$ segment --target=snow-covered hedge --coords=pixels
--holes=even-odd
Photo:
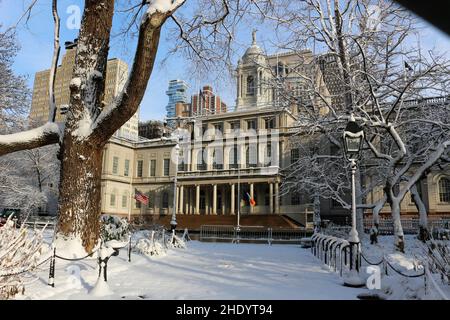
[[[140,239],[138,239],[137,243],[134,249],[135,252],[149,256],[158,256],[165,255],[167,250],[167,239],[163,233],[152,230],[148,236]]]
[[[114,240],[122,241],[127,240],[129,229],[129,224],[127,219],[114,216],[107,215],[103,215],[101,219],[102,219],[102,237],[103,241],[107,241]]]
[[[13,222],[9,218],[5,225],[0,227],[0,300],[12,298],[17,294],[25,291],[23,276],[32,271],[46,258],[41,257],[48,251],[48,246],[43,243],[43,230],[39,231],[34,230],[30,231],[23,226],[19,229],[15,227]]]

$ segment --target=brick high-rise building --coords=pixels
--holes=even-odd
[[[60,112],[62,106],[68,106],[70,101],[70,88],[69,88],[75,61],[76,49],[77,41],[73,42],[66,42],[65,45],[66,52],[62,58],[62,63],[57,67],[55,83],[55,100],[57,109],[56,122],[63,122],[65,118]],[[35,74],[31,111],[29,117],[33,125],[38,125],[47,122],[49,117],[49,104],[48,85],[50,73],[49,69],[40,71]],[[105,88],[105,101],[107,104],[112,102],[114,97],[118,95],[124,86],[128,76],[128,67],[125,62],[116,58],[107,60]],[[138,134],[138,111],[136,114],[115,133],[115,136],[121,137],[133,140],[137,140]]]
[[[198,94],[192,95],[191,100],[191,109],[192,115],[196,116],[212,114],[218,114],[227,112],[227,107],[220,97],[214,94],[211,86],[207,85],[202,88]]]

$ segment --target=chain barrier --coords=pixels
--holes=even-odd
[[[33,270],[37,268],[47,262],[53,257],[51,256],[48,257],[48,258],[40,262],[36,265],[27,269],[10,273],[6,274],[0,274],[0,277],[5,277],[14,276],[28,272]]]

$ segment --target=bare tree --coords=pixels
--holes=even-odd
[[[307,47],[314,47],[321,73],[306,74],[292,69],[293,73],[307,85],[304,93],[310,95],[309,103],[300,103],[299,130],[302,134],[321,134],[342,153],[343,148],[341,136],[345,126],[352,113],[364,128],[366,136],[366,153],[360,163],[360,169],[376,168],[380,174],[372,186],[381,185],[385,195],[377,203],[365,204],[361,172],[357,172],[357,201],[359,210],[358,221],[362,221],[362,208],[371,207],[378,212],[386,201],[390,207],[393,218],[397,247],[403,251],[404,239],[400,218],[400,203],[418,180],[436,164],[447,157],[449,141],[448,103],[449,61],[443,56],[431,51],[423,55],[420,47],[412,42],[418,30],[417,23],[410,13],[390,1],[365,1],[309,0],[298,3],[280,1],[272,11],[270,17],[285,40],[280,48],[298,51]],[[317,77],[322,77],[328,88],[328,92],[317,86]],[[329,111],[324,114],[317,112],[319,106],[316,97]],[[292,92],[283,92],[284,99],[294,99]],[[441,95],[442,99],[423,99]]]
[[[175,17],[175,12],[186,0],[129,1],[129,10],[132,24],[137,28],[137,43],[132,68],[127,81],[122,91],[111,104],[105,105],[104,100],[105,78],[106,64],[109,50],[114,9],[114,0],[86,0],[77,44],[75,63],[70,88],[70,102],[63,133],[55,123],[50,122],[36,129],[10,135],[0,136],[0,155],[56,143],[60,144],[61,173],[59,199],[59,219],[57,229],[57,240],[63,240],[62,245],[67,245],[72,239],[75,244],[71,247],[77,246],[89,252],[97,245],[100,233],[100,217],[102,155],[103,147],[112,135],[117,130],[136,112],[145,92],[153,67],[160,40],[161,29],[169,18],[178,28],[181,43],[187,43],[186,52],[192,56],[207,62],[224,55],[212,54],[214,46],[229,44],[234,37],[229,28],[238,21],[242,11],[254,1],[241,1],[221,0],[207,1],[208,6],[200,6],[187,15]],[[54,49],[58,48],[56,35]],[[55,22],[55,35],[59,25]],[[210,52],[210,56],[204,57],[206,52]],[[57,7],[53,5],[54,13]]]

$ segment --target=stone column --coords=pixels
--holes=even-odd
[[[200,214],[200,185],[196,185],[196,201],[195,214]]]
[[[279,184],[277,181],[275,184],[275,213],[278,214],[280,213],[279,196]]]
[[[217,215],[217,186],[215,183],[213,186],[213,200],[212,213],[213,215]]]
[[[230,214],[233,215],[235,214],[235,184],[231,184],[231,193]]]
[[[222,185],[221,192],[221,214],[224,215],[226,210],[225,197],[226,197],[225,190],[226,185]]]
[[[184,188],[182,184],[179,188],[179,214],[183,214],[184,212],[183,204],[183,200]]]
[[[274,209],[273,192],[273,183],[269,183],[269,200],[270,210],[270,214],[274,213]]]

